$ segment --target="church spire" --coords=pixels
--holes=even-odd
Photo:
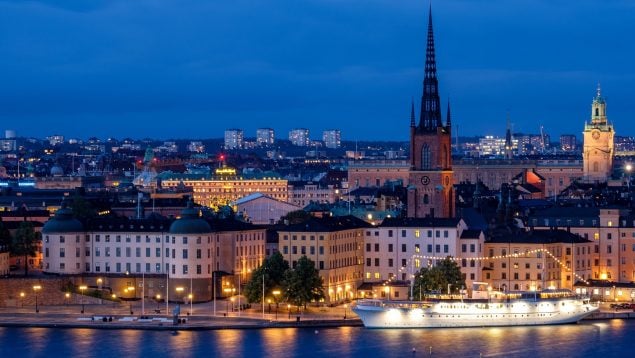
[[[448,99],[447,109],[446,118],[446,126],[448,130],[451,130],[451,111],[450,100]]]
[[[438,81],[437,77],[433,27],[432,16],[432,10],[430,5],[429,16],[425,65],[425,74],[423,84],[423,91],[421,107],[420,122],[419,126],[420,130],[427,132],[435,132],[437,127],[441,127],[442,123],[439,94],[438,89]]]
[[[411,118],[410,125],[411,127],[415,127],[415,109],[414,100],[412,97],[411,102],[411,113],[410,120]]]

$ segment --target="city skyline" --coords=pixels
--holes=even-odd
[[[380,1],[365,2],[363,12],[359,2],[310,2],[301,4],[280,0],[266,6],[244,2],[210,3],[189,2],[184,6],[169,2],[66,2],[62,5],[47,0],[24,2],[0,0],[3,57],[0,61],[5,86],[0,89],[0,118],[8,129],[15,129],[19,135],[41,137],[57,133],[82,138],[93,133],[99,137],[221,138],[225,129],[236,127],[255,134],[256,128],[271,127],[281,134],[299,126],[309,128],[313,134],[333,127],[342,130],[342,140],[407,140],[410,100],[420,98],[428,1],[407,1],[388,5]],[[455,0],[433,3],[442,108],[451,100],[453,120],[460,136],[504,134],[508,112],[516,132],[537,133],[541,124],[552,137],[571,133],[579,137],[585,121],[590,119],[590,106],[598,81],[608,102],[608,119],[615,124],[618,136],[635,132],[628,119],[635,114],[635,107],[628,98],[634,74],[626,44],[634,26],[625,18],[634,5],[626,1],[580,1],[573,8],[564,2],[530,1],[470,1]]]

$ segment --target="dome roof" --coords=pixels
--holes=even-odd
[[[51,168],[50,173],[51,176],[63,176],[64,174],[63,168],[57,164]]]
[[[67,208],[64,203],[61,208],[57,210],[55,216],[47,221],[44,225],[42,229],[42,233],[67,233],[83,232],[84,228],[82,223],[74,217],[71,209]]]
[[[211,227],[208,222],[203,219],[199,217],[199,211],[193,207],[191,200],[185,209],[181,213],[181,217],[173,222],[170,227],[169,233],[174,234],[192,234],[211,233]]]

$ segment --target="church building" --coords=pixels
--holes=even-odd
[[[583,180],[589,182],[606,182],[610,176],[613,168],[614,146],[614,137],[615,133],[612,125],[608,123],[606,113],[606,101],[601,95],[601,90],[598,84],[597,94],[592,103],[592,108],[591,123],[585,123],[585,127],[583,133]]]
[[[451,151],[451,124],[450,107],[448,103],[447,119],[444,125],[442,118],[436,67],[432,14],[430,9],[428,28],[424,78],[419,123],[415,123],[414,103],[412,104],[410,130],[410,165],[408,193],[408,217],[436,217],[447,218],[454,217],[454,202],[452,162]]]

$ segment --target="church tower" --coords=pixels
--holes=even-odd
[[[615,133],[612,125],[608,123],[606,113],[606,101],[601,95],[601,89],[598,83],[597,94],[592,103],[591,123],[585,123],[585,127],[583,133],[583,168],[584,180],[590,182],[606,182],[610,175],[613,168],[614,146],[614,137]]]
[[[454,217],[454,204],[453,181],[451,150],[451,125],[450,110],[448,104],[447,119],[443,125],[440,103],[436,65],[432,16],[432,12],[430,7],[428,28],[425,67],[419,124],[416,125],[414,115],[414,106],[411,114],[410,135],[410,168],[408,194],[408,217]]]

